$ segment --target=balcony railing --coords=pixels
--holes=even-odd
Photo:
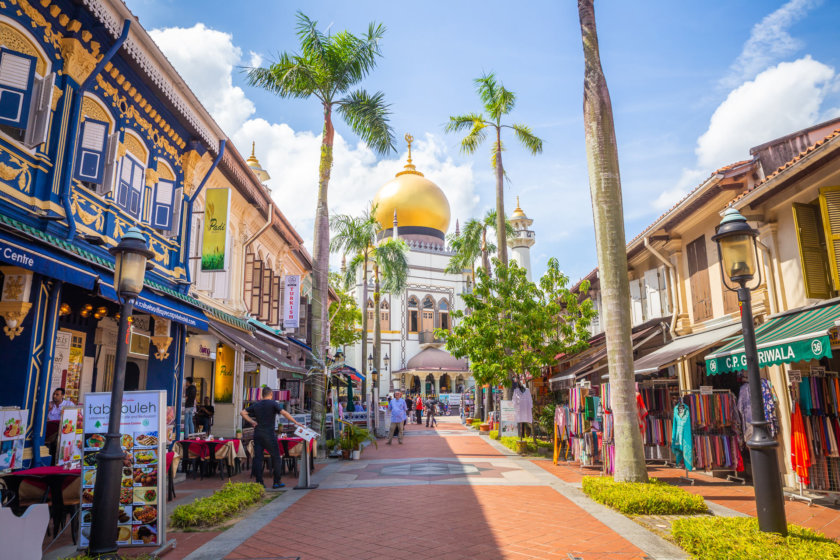
[[[442,338],[436,337],[434,331],[420,331],[419,334],[419,340],[420,344],[441,344],[445,342]]]

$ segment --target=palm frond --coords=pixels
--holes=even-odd
[[[445,127],[445,132],[461,132],[471,128],[477,122],[484,122],[484,117],[479,113],[470,113],[464,115],[450,116],[448,122]]]
[[[481,77],[474,80],[476,86],[476,90],[486,110],[492,114],[492,108],[495,102],[497,85],[495,73],[491,72],[487,73],[485,72]]]
[[[386,239],[375,247],[373,253],[373,258],[376,262],[382,274],[382,286],[384,291],[393,294],[399,293],[405,288],[408,278],[408,245],[402,239]]]
[[[510,126],[514,131],[517,138],[523,146],[525,146],[532,155],[535,155],[543,152],[543,140],[536,136],[528,126],[523,124],[514,124]]]
[[[344,279],[345,289],[349,289],[355,284],[359,268],[364,266],[365,256],[363,253],[357,253],[347,264]]]
[[[486,137],[486,133],[485,129],[487,125],[482,121],[474,121],[472,127],[469,132],[461,141],[461,151],[464,153],[471,154],[475,152],[479,145],[483,142]]]
[[[282,53],[276,62],[272,64],[267,68],[245,68],[248,84],[259,87],[284,98],[305,98],[319,93],[319,84],[314,74],[311,62],[303,57],[286,53]]]
[[[514,92],[506,89],[502,84],[498,82],[495,73],[490,72],[475,80],[477,92],[486,110],[493,121],[499,124],[502,115],[508,114],[514,108],[516,100],[516,96]]]
[[[373,149],[380,154],[384,154],[394,150],[394,134],[389,122],[390,106],[384,102],[384,94],[380,92],[371,95],[363,90],[357,90],[339,101],[338,111],[353,131]]]
[[[326,57],[326,44],[330,39],[317,29],[317,21],[311,19],[299,10],[296,15],[297,19],[297,35],[301,45],[302,51],[305,55],[313,56],[323,63]]]
[[[343,93],[363,79],[375,66],[377,57],[381,56],[380,43],[387,29],[381,24],[371,22],[366,36],[358,37],[346,31],[337,34],[331,37],[328,55],[331,65],[334,69],[335,85],[335,93]]]

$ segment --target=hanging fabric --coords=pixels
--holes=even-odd
[[[691,417],[689,407],[681,403],[674,408],[673,417],[673,425],[671,439],[671,447],[674,454],[677,468],[682,463],[685,469],[692,472],[694,459],[693,447]]]

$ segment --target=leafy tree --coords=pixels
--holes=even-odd
[[[591,300],[579,301],[577,294],[568,289],[569,279],[560,271],[557,259],[552,258],[538,285],[527,280],[526,271],[514,262],[504,266],[498,259],[494,259],[495,275],[490,277],[482,268],[477,271],[478,281],[472,294],[462,296],[470,314],[457,310],[452,313],[455,325],[451,331],[437,329],[437,335],[446,340],[446,347],[454,357],[468,358],[476,384],[511,387],[514,376],[522,374],[537,375],[542,368],[554,363],[554,357],[559,353],[571,353],[580,351],[588,346],[590,322],[595,313]],[[588,287],[585,281],[580,291],[584,294]]]
[[[283,98],[314,98],[319,102],[324,118],[319,167],[318,194],[314,228],[313,253],[313,297],[312,301],[313,339],[313,353],[322,360],[326,354],[327,334],[329,238],[328,188],[333,159],[334,128],[332,120],[334,109],[356,134],[378,153],[384,154],[394,149],[394,135],[389,123],[389,109],[381,92],[370,94],[363,89],[354,89],[374,68],[381,54],[379,44],[386,30],[383,25],[370,23],[366,34],[358,36],[346,31],[331,34],[317,30],[317,23],[298,11],[297,18],[297,34],[300,50],[296,53],[282,52],[269,67],[247,68],[247,78],[250,85],[260,87]],[[325,376],[315,376],[312,399],[312,422],[323,433],[326,399]]]
[[[338,297],[338,301],[332,302],[329,309],[330,323],[330,344],[336,348],[353,344],[362,338],[362,331],[358,328],[362,320],[362,314],[354,298],[344,288],[344,279],[336,273],[330,273],[330,284]]]
[[[593,0],[578,0],[578,5],[585,66],[583,110],[586,146],[602,298],[606,311],[604,318],[611,391],[611,402],[615,423],[616,455],[614,477],[616,481],[643,482],[648,481],[643,445],[637,419],[631,334],[632,326],[620,172],[611,102],[600,59]]]
[[[516,95],[498,82],[494,73],[488,73],[475,80],[476,88],[487,116],[482,113],[469,113],[451,117],[446,127],[446,132],[456,132],[469,131],[461,141],[461,152],[472,154],[485,139],[487,133],[485,129],[489,127],[495,134],[495,141],[491,149],[491,163],[494,167],[496,178],[496,242],[499,260],[505,265],[508,261],[505,233],[504,186],[505,171],[502,162],[502,152],[504,148],[501,138],[502,128],[512,129],[517,140],[533,155],[541,153],[543,148],[543,140],[535,136],[528,125],[520,124],[502,124],[502,118],[510,113],[515,107]]]
[[[459,274],[466,269],[471,270],[472,282],[475,283],[475,262],[480,255],[482,261],[482,265],[485,271],[490,273],[490,254],[496,252],[496,245],[491,241],[487,241],[487,230],[496,228],[496,210],[489,210],[482,220],[472,218],[465,223],[464,230],[459,234],[450,234],[447,241],[455,253],[450,259],[445,271],[452,274]],[[505,219],[506,229],[506,238],[514,237],[514,230],[509,221]]]

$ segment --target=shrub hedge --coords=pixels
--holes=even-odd
[[[617,482],[608,477],[583,477],[582,482],[582,490],[592,499],[627,515],[685,515],[707,513],[708,509],[703,498],[653,478],[647,483],[637,483]]]
[[[679,545],[696,559],[711,560],[727,560],[731,559],[746,560],[840,560],[840,544],[812,530],[794,525],[788,525],[789,533],[787,537],[759,531],[757,520],[753,518],[709,517],[701,517],[676,519],[672,525],[672,534]]]
[[[265,491],[263,485],[254,483],[234,483],[228,482],[219,491],[208,497],[198,499],[191,503],[176,507],[171,514],[170,523],[173,527],[182,528],[208,527],[220,524],[261,499]]]

